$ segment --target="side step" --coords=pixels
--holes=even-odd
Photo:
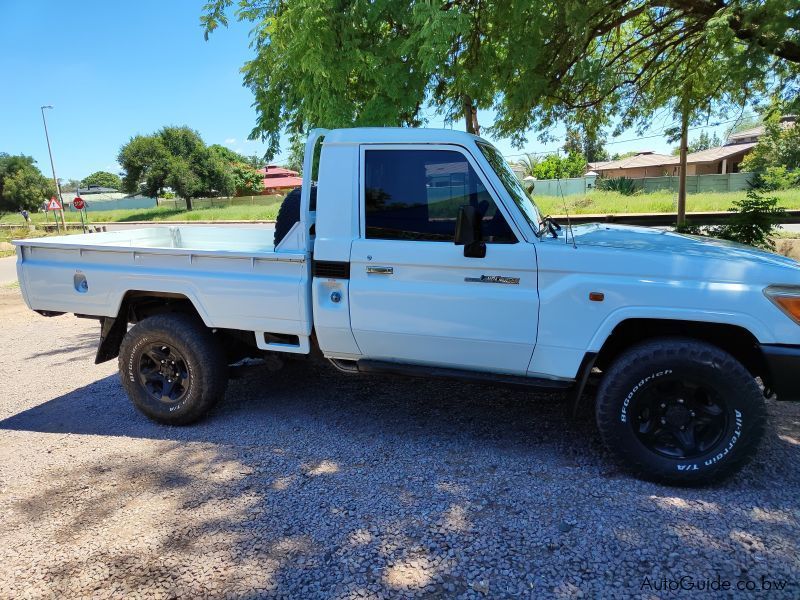
[[[426,378],[445,378],[526,386],[544,390],[566,390],[575,385],[575,380],[553,380],[549,379],[481,372],[459,369],[371,360],[366,359],[357,361],[354,369],[348,365],[347,372],[356,372],[368,374],[387,374]],[[345,370],[342,365],[334,364],[341,370]]]

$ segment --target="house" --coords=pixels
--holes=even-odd
[[[739,166],[745,156],[757,143],[759,138],[764,132],[764,126],[762,125],[729,136],[724,145],[688,154],[686,175],[722,174],[739,172]],[[587,164],[587,171],[592,171],[603,177],[616,178],[620,177],[637,178],[678,175],[680,167],[680,156],[659,154],[649,151],[637,152],[634,156],[612,161],[595,162]],[[796,116],[786,116],[781,119],[781,127],[794,127]]]
[[[298,172],[275,165],[268,165],[258,170],[264,175],[262,194],[273,194],[279,192],[286,191],[302,186],[302,177],[300,177]]]
[[[587,170],[596,173],[602,177],[615,178],[620,177],[637,178],[663,176],[665,165],[671,164],[675,156],[660,154],[648,150],[638,152],[632,156],[617,160],[588,163]]]

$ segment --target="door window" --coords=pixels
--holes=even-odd
[[[447,150],[365,150],[365,213],[366,237],[370,239],[397,239],[453,242],[458,209],[464,205],[474,206],[480,215],[483,240],[489,243],[513,243],[517,241],[502,214],[465,156],[459,152]]]

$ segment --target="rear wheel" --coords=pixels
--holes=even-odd
[[[197,318],[186,314],[170,313],[147,318],[136,325],[127,333],[120,347],[119,365],[122,384],[135,406],[148,417],[160,423],[178,425],[191,423],[204,416],[224,394],[227,381],[227,368],[224,355],[210,331]]]
[[[645,478],[675,483],[702,483],[726,476],[739,469],[754,452],[763,433],[766,417],[763,395],[750,372],[730,354],[712,345],[688,339],[658,339],[633,347],[619,356],[605,375],[598,391],[596,410],[597,423],[605,444],[620,458],[624,465]]]

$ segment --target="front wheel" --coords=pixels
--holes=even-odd
[[[698,484],[718,479],[737,471],[755,451],[763,433],[766,417],[763,396],[751,373],[730,354],[710,344],[688,339],[666,338],[646,342],[631,348],[618,357],[606,374],[599,388],[596,405],[596,418],[603,441],[627,467],[646,479],[682,484]]]
[[[139,410],[153,420],[163,424],[182,425],[193,422],[204,416],[224,394],[227,381],[227,369],[224,356],[213,335],[198,318],[178,313],[151,316],[138,323],[126,334],[120,347],[119,366],[122,383],[130,399]]]

